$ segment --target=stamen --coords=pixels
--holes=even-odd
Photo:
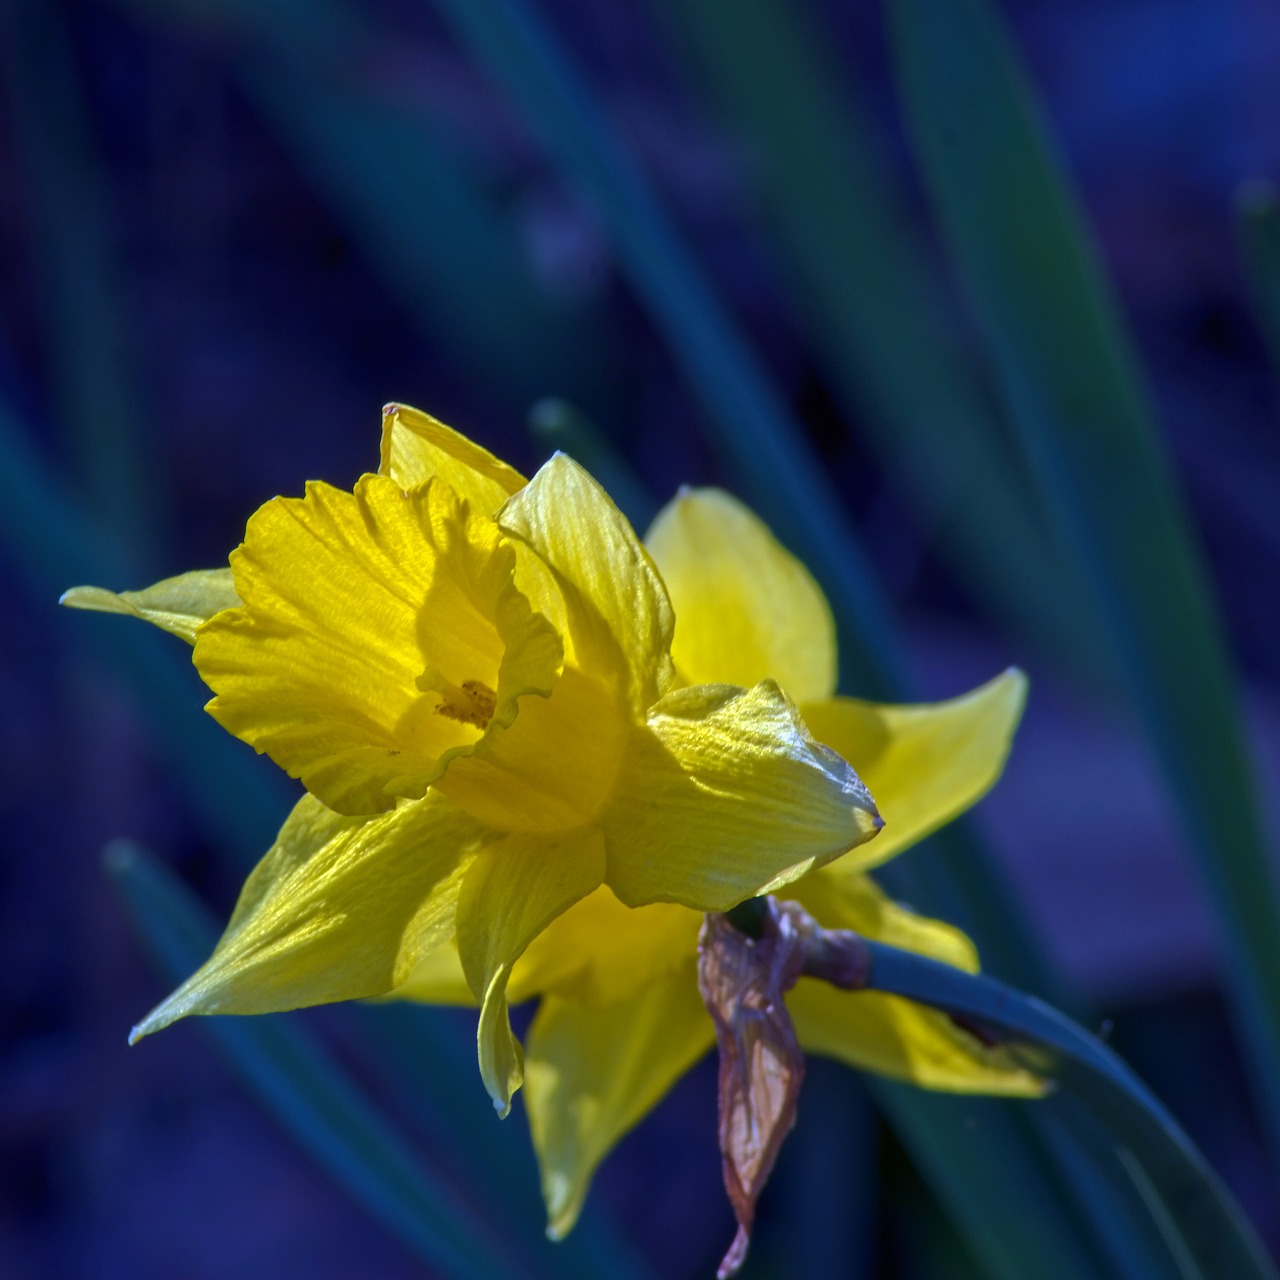
[[[447,694],[442,695],[436,713],[445,717],[483,729],[488,725],[496,707],[496,693],[488,686],[479,680],[466,680],[458,687],[451,687]]]

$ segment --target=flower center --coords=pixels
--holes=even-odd
[[[469,679],[462,682],[460,686],[453,686],[444,681],[438,682],[446,687],[434,690],[440,694],[441,700],[435,709],[436,714],[482,729],[487,726],[496,707],[496,692],[481,680]]]

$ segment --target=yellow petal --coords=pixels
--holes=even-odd
[[[771,680],[746,691],[727,686],[700,686],[671,693],[652,709],[646,732],[636,732],[619,775],[616,795],[601,819],[608,843],[608,883],[623,902],[633,906],[671,900],[702,911],[723,911],[751,895],[770,892],[871,837],[880,825],[872,798],[851,768],[836,754],[812,740],[794,706]]]
[[[608,685],[583,674],[575,667],[566,667],[548,699],[524,699],[515,722],[501,733],[488,736],[468,756],[454,760],[436,786],[478,819],[497,830],[552,832],[592,822],[613,791],[627,740],[638,731]]]
[[[500,511],[498,521],[503,530],[532,548],[549,567],[563,591],[577,662],[588,674],[615,682],[637,720],[675,681],[669,653],[673,626],[672,612],[663,583],[632,528],[596,481],[570,458],[558,453]]]
[[[814,872],[788,887],[785,897],[796,899],[824,928],[852,930],[868,939],[911,950],[969,972],[979,972],[978,952],[970,940],[959,928],[920,915],[893,901],[865,874],[837,874],[838,864],[831,864]]]
[[[457,942],[464,972],[475,996],[482,1001],[478,1035],[478,1054],[482,1078],[500,1116],[508,1112],[512,1095],[522,1081],[522,1055],[508,1022],[506,990],[512,967],[535,937],[571,905],[600,886],[604,869],[603,841],[597,829],[581,828],[551,838],[520,834],[508,836],[489,846],[474,862],[464,882],[457,909]]]
[[[786,999],[803,1050],[828,1056],[856,1068],[940,1091],[1030,1097],[1042,1095],[1046,1086],[1042,1079],[1018,1067],[1007,1050],[987,1047],[942,1014],[900,998],[873,991],[847,992],[809,978],[802,978]]]
[[[1001,773],[1025,701],[1026,677],[1012,669],[963,697],[935,704],[885,706],[844,698],[804,706],[803,713],[812,734],[851,763],[874,796],[886,827],[878,839],[836,869],[849,875],[890,858],[969,808],[989,790]]]
[[[452,759],[513,720],[522,694],[547,694],[557,679],[561,656],[560,639],[513,585],[514,552],[488,517],[472,514],[447,485],[436,480],[407,494],[391,479],[366,475],[351,494],[314,482],[303,499],[275,499],[256,512],[231,563],[244,607],[222,613],[200,628],[194,658],[201,675],[217,695],[207,709],[225,727],[271,757],[330,807],[348,814],[390,809],[397,797],[419,797]]]
[[[823,983],[804,978],[786,998],[803,1048],[838,1059],[849,1065],[930,1088],[955,1092],[1037,1096],[1045,1090],[1042,1080],[1020,1068],[1006,1050],[989,1048],[942,1013],[878,992],[844,992]],[[919,915],[892,901],[865,875],[836,874],[835,864],[804,878],[788,890],[826,929],[851,929],[869,939],[908,949],[973,973],[979,969],[976,950],[962,930]]]
[[[438,476],[471,506],[473,512],[491,515],[527,483],[522,475],[486,450],[424,412],[404,405],[388,404],[383,411],[380,474],[389,476],[406,491]],[[521,544],[517,548],[516,582],[538,611],[543,612],[563,636],[565,629],[564,604],[553,578],[540,559]]]
[[[492,515],[508,497],[523,487],[525,480],[520,474],[486,450],[422,411],[401,404],[388,404],[383,411],[383,429],[380,454],[380,474],[390,476],[402,489],[409,490],[438,475],[479,514]]]
[[[193,644],[196,628],[220,611],[237,607],[241,602],[235,590],[231,569],[224,569],[192,571],[162,580],[145,589],[115,593],[99,587],[85,586],[73,587],[63,594],[59,603],[73,608],[125,614],[143,619]]]
[[[835,690],[837,662],[834,621],[826,599],[805,566],[782,547],[754,513],[722,490],[705,489],[681,492],[656,518],[645,540],[668,589],[677,620],[671,655],[681,676],[693,684],[726,682],[746,687],[773,677],[797,703],[828,698]]]
[[[601,1007],[556,997],[544,999],[528,1033],[525,1100],[538,1159],[551,1236],[560,1239],[571,1229],[578,1215],[594,1171],[613,1146],[653,1108],[676,1082],[714,1043],[714,1027],[698,995],[695,962],[688,957],[680,968],[638,990],[634,997]]]
[[[508,994],[513,1003],[540,994],[551,993],[587,1004],[604,1005],[628,997],[677,968],[683,968],[696,953],[698,933],[703,917],[700,913],[675,904],[662,903],[636,908],[625,907],[608,887],[603,886],[568,909],[533,941],[514,969]]]
[[[462,878],[484,833],[434,792],[423,800],[405,803],[386,816],[362,819],[337,815],[306,795],[285,822],[276,842],[247,881],[229,925],[210,959],[135,1029],[135,1039],[191,1014],[262,1013],[383,994],[403,982],[421,956],[449,939],[454,929],[454,912]]]
[[[479,1004],[463,972],[455,937],[440,946],[424,954],[414,965],[403,982],[387,994],[389,999],[404,999],[427,1004],[474,1006]]]

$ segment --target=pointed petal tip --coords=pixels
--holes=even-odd
[[[75,585],[62,592],[58,599],[58,604],[65,607],[98,611],[125,612],[125,608],[121,605],[114,593],[109,592],[102,588],[86,585]]]
[[[1010,665],[995,679],[999,682],[1007,682],[1015,686],[1024,697],[1029,684],[1029,677],[1025,671],[1016,665]]]
[[[567,1237],[576,1223],[581,1209],[584,1191],[580,1189],[575,1196],[567,1180],[555,1177],[550,1185],[544,1184],[544,1199],[548,1214],[545,1233],[548,1240],[559,1243]]]
[[[185,1000],[180,1004],[175,1000],[176,992],[149,1012],[142,1020],[131,1029],[128,1044],[133,1045],[142,1039],[163,1030],[192,1012],[190,1001]]]

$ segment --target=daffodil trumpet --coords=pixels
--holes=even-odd
[[[698,989],[698,937],[705,917],[782,889],[825,929],[847,929],[973,972],[978,958],[965,935],[888,900],[865,873],[973,804],[999,776],[1024,701],[1025,679],[1014,670],[951,702],[893,708],[835,696],[835,626],[813,578],[742,504],[718,490],[683,491],[658,517],[643,544],[592,477],[559,454],[529,479],[421,411],[391,404],[384,412],[379,468],[346,491],[313,481],[301,497],[271,499],[253,515],[226,568],[182,574],[136,592],[73,587],[64,604],[137,616],[188,641],[218,722],[301,781],[306,791],[247,883],[212,957],[135,1028],[135,1039],[191,1014],[263,1013],[340,1000],[380,997],[477,1005],[480,1077],[501,1114],[522,1083],[553,1237],[573,1226],[598,1162],[717,1038]],[[843,992],[803,975],[780,998],[802,1049],[931,1088],[1033,1097],[1043,1082],[939,1013],[880,991]],[[510,1031],[508,1001],[540,1000],[523,1047]]]

